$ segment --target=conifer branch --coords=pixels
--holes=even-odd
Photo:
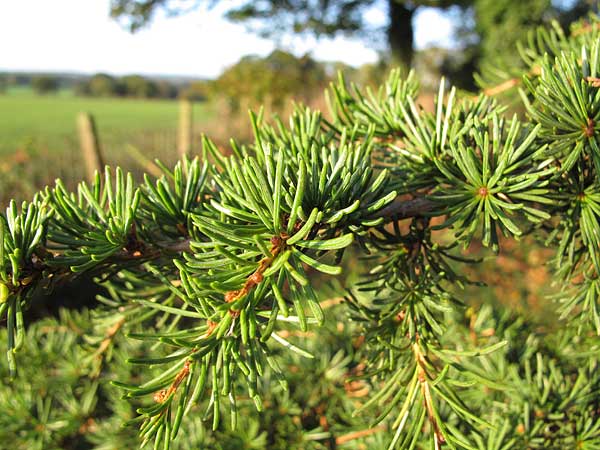
[[[227,156],[204,136],[202,158],[184,159],[171,169],[157,163],[164,175],[137,183],[120,169],[108,170],[71,192],[59,181],[19,207],[14,201],[0,218],[0,320],[6,323],[7,358],[0,370],[30,393],[48,392],[49,397],[11,401],[0,394],[0,408],[27,416],[23,423],[40,421],[28,436],[30,448],[40,448],[49,441],[38,441],[52,425],[90,417],[98,390],[126,412],[134,401],[138,408],[141,442],[168,449],[179,434],[191,440],[203,417],[212,418],[212,431],[225,430],[222,414],[229,413],[229,428],[240,436],[249,431],[247,403],[268,416],[267,403],[286,402],[312,388],[331,396],[342,390],[334,416],[319,405],[322,428],[307,438],[341,445],[354,440],[387,438],[390,448],[565,448],[600,445],[600,417],[597,406],[600,317],[600,185],[600,42],[596,18],[568,37],[560,29],[538,31],[538,38],[521,47],[524,70],[522,99],[529,117],[506,117],[502,104],[487,97],[515,86],[520,78],[513,77],[473,100],[441,82],[433,113],[419,108],[416,77],[395,71],[377,92],[346,84],[342,75],[327,93],[333,121],[323,120],[321,113],[298,105],[287,124],[251,113],[254,141],[242,146],[234,142]],[[473,263],[459,251],[474,241],[498,253],[501,233],[509,239],[532,233],[554,248],[556,295],[564,325],[540,346],[538,329],[528,320],[499,312],[497,304],[469,312],[454,289],[472,281],[461,273],[460,263]],[[27,310],[37,296],[84,273],[106,289],[94,319],[73,311],[66,313],[78,331],[54,321],[26,325]],[[16,361],[22,348],[42,359],[45,349],[97,367],[80,391],[63,389],[79,381],[71,378],[58,389],[41,389],[31,366]],[[341,275],[351,249],[364,255],[360,280],[324,301],[315,290],[314,272],[333,277]],[[287,389],[298,366],[309,366],[317,381],[302,380],[302,389]],[[73,342],[90,328],[95,351],[82,358]],[[100,371],[115,370],[117,395],[101,384]],[[338,416],[349,426],[331,432]],[[340,333],[341,351],[328,351]],[[68,419],[52,416],[64,404]],[[376,416],[365,429],[364,411]],[[338,320],[333,328],[326,318],[334,313]],[[60,373],[83,373],[62,367]]]

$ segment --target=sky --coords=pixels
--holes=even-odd
[[[146,28],[134,34],[129,33],[109,17],[109,0],[0,0],[0,71],[78,72],[83,73],[107,72],[116,75],[130,74],[175,75],[208,78],[215,78],[227,67],[236,63],[244,54],[268,55],[274,48],[274,43],[246,31],[244,26],[231,23],[222,18],[223,8],[209,11],[201,10],[174,18],[158,17]],[[343,38],[320,40],[298,38],[286,41],[287,49],[299,55],[309,52],[317,59],[327,61],[340,61],[356,66],[377,60],[377,53],[360,41]],[[415,18],[417,49],[451,42],[452,22],[432,9],[421,9]],[[385,15],[374,9],[368,19],[373,23],[385,23]]]

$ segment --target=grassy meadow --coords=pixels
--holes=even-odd
[[[0,155],[5,155],[32,144],[54,153],[59,153],[72,150],[73,143],[77,141],[75,121],[77,113],[84,111],[91,113],[95,117],[101,141],[106,143],[110,151],[117,142],[125,143],[140,134],[167,132],[175,133],[178,117],[178,105],[176,101],[166,100],[150,100],[111,98],[91,98],[74,96],[70,91],[62,91],[56,94],[42,96],[34,94],[30,89],[12,89],[0,95]],[[195,104],[194,119],[202,123],[208,116],[208,107],[204,104]]]
[[[9,198],[27,199],[34,191],[60,177],[70,185],[83,176],[83,169],[76,126],[76,117],[79,112],[88,112],[94,116],[101,146],[106,162],[111,165],[120,165],[129,170],[137,171],[139,164],[131,155],[130,148],[135,146],[147,159],[159,158],[167,163],[176,159],[177,126],[179,109],[178,101],[172,100],[151,100],[112,98],[91,98],[74,96],[71,91],[64,90],[54,94],[40,96],[26,88],[14,88],[0,94],[0,207]],[[194,106],[194,132],[197,137],[213,115],[211,105],[197,102]]]

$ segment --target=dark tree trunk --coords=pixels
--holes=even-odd
[[[415,9],[407,7],[404,3],[399,0],[388,0],[389,8],[389,18],[390,20],[387,35],[393,62],[402,65],[407,69],[411,67],[413,54],[413,31],[412,20]]]

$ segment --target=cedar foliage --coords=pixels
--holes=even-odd
[[[70,193],[59,180],[19,207],[13,201],[0,220],[0,313],[5,321],[7,357],[0,370],[1,378],[13,381],[1,390],[0,439],[16,448],[131,448],[140,444],[163,448],[376,448],[537,449],[600,448],[598,349],[600,329],[599,297],[600,162],[600,19],[594,15],[565,31],[558,27],[536,30],[520,52],[527,73],[507,80],[500,69],[487,82],[502,82],[486,90],[496,94],[518,85],[528,118],[508,117],[502,104],[483,94],[473,99],[441,84],[433,114],[417,106],[418,82],[395,71],[377,92],[346,85],[342,76],[327,94],[333,120],[299,105],[287,124],[251,113],[255,141],[244,147],[232,141],[228,157],[205,137],[200,158],[181,161],[157,180],[147,176],[140,185],[117,167]],[[462,250],[476,240],[497,254],[502,244],[501,233],[509,240],[531,235],[555,250],[551,261],[561,326],[546,329],[500,305],[466,306],[460,296],[462,286],[478,281],[465,278]],[[80,277],[90,277],[105,289],[93,311],[61,311],[59,317],[27,323],[34,300]],[[363,255],[359,279],[340,277],[343,263],[358,253]],[[316,273],[346,281],[341,301],[324,300],[333,293]]]

